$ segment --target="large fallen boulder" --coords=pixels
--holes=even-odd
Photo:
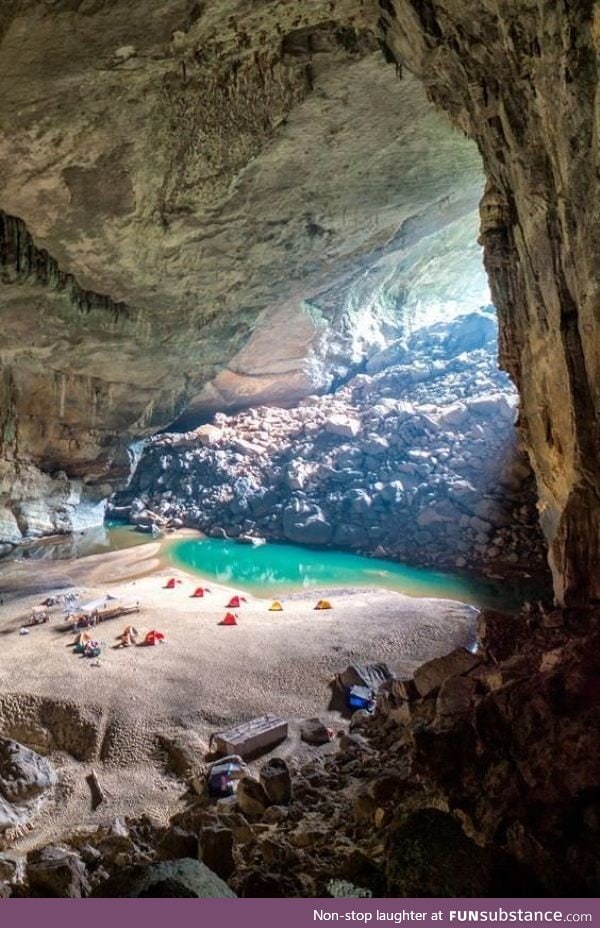
[[[47,759],[12,739],[0,738],[0,832],[28,822],[43,799],[57,782],[58,778],[54,768]]]
[[[332,539],[334,530],[332,525],[327,520],[321,508],[315,504],[309,504],[302,501],[296,501],[291,505],[285,508],[283,512],[283,531],[286,538],[296,543],[303,544],[323,545],[329,543]]]
[[[466,673],[481,662],[480,658],[465,648],[457,648],[449,654],[439,658],[435,658],[421,665],[414,673],[414,682],[421,698],[427,696],[436,691],[451,677]]]
[[[88,894],[89,888],[85,867],[78,855],[68,849],[56,846],[49,846],[30,853],[27,858],[26,877],[31,895],[46,898],[79,898]]]
[[[224,881],[200,861],[186,858],[147,865],[137,865],[123,869],[95,889],[91,896],[99,898],[230,898],[235,896]]]

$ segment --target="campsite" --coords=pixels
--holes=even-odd
[[[364,590],[310,591],[276,599],[260,599],[214,582],[198,596],[198,579],[163,563],[159,542],[70,562],[67,573],[59,561],[45,565],[42,583],[39,570],[26,562],[13,562],[7,572],[11,588],[0,611],[0,627],[4,657],[0,716],[22,720],[3,726],[16,736],[25,724],[35,731],[51,730],[37,738],[63,738],[62,773],[69,787],[59,809],[50,805],[42,812],[38,827],[53,835],[89,815],[88,760],[100,751],[101,760],[95,764],[108,797],[93,814],[101,819],[153,809],[160,820],[178,810],[183,794],[182,784],[156,755],[157,737],[176,740],[184,730],[192,730],[207,751],[211,735],[271,714],[285,722],[287,737],[260,755],[260,763],[273,754],[300,761],[316,753],[335,749],[301,740],[301,728],[314,718],[334,732],[347,730],[348,716],[341,710],[336,677],[352,664],[385,662],[397,676],[409,675],[423,660],[472,642],[476,610],[458,603],[410,599],[399,594]],[[101,653],[94,661],[73,653],[76,632],[60,604],[48,608],[51,620],[30,629],[27,637],[18,635],[23,617],[50,595],[58,596],[75,589],[81,603],[104,618],[96,626],[80,630],[99,642]],[[152,631],[165,635],[159,646],[142,646]],[[232,628],[220,625],[227,613],[237,617]],[[320,599],[328,601],[330,609],[315,609]],[[129,646],[122,646],[123,636],[130,638]],[[136,614],[122,614],[131,605]],[[126,769],[128,789],[122,789]]]

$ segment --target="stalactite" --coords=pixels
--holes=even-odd
[[[0,278],[3,283],[14,283],[29,280],[58,292],[65,292],[74,306],[83,314],[101,313],[114,324],[123,320],[132,321],[132,309],[123,302],[113,300],[110,296],[85,289],[78,284],[74,276],[61,270],[56,260],[44,249],[38,248],[23,221],[0,210]]]

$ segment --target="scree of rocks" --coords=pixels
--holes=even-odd
[[[536,511],[534,481],[526,458],[518,446],[516,390],[497,366],[497,324],[492,306],[445,322],[422,328],[371,357],[362,372],[332,394],[308,397],[293,409],[262,407],[232,415],[216,414],[212,422],[187,433],[159,435],[149,442],[128,488],[113,498],[108,515],[132,521],[142,530],[190,527],[214,537],[243,538],[247,536],[348,549],[416,564],[475,569],[500,576],[518,571],[542,572],[546,557]]]

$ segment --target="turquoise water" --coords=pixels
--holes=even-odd
[[[270,598],[304,590],[346,587],[381,588],[416,597],[430,597],[456,600],[481,607],[516,609],[527,598],[526,591],[511,584],[498,584],[425,568],[417,568],[386,560],[366,557],[346,552],[275,543],[254,547],[224,540],[206,539],[182,539],[167,545],[165,554],[172,564],[209,579],[247,591],[258,597]]]

